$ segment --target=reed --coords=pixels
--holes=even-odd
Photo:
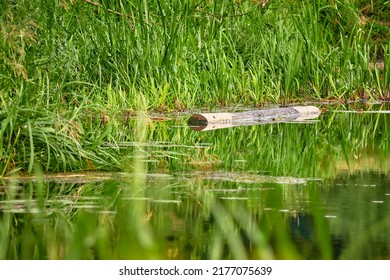
[[[385,3],[374,7],[369,1],[334,1],[330,4],[326,1],[260,2],[225,0],[212,2],[176,1],[158,1],[154,3],[143,1],[129,1],[114,3],[107,1],[30,1],[18,0],[13,2],[1,1],[0,33],[0,117],[1,121],[0,140],[0,171],[3,176],[12,171],[32,171],[36,163],[48,171],[97,169],[104,170],[117,170],[121,168],[122,155],[117,143],[132,140],[129,120],[139,111],[150,113],[154,111],[171,112],[197,108],[215,108],[219,106],[264,105],[271,103],[287,105],[293,101],[332,99],[350,100],[363,99],[389,99],[389,49],[386,30],[388,9]]]

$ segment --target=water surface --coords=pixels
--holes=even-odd
[[[386,259],[390,258],[390,194],[389,113],[387,104],[352,104],[328,107],[318,120],[307,123],[280,123],[244,126],[208,131],[194,131],[185,123],[189,116],[184,114],[167,121],[146,123],[132,142],[114,143],[124,156],[121,165],[122,172],[86,172],[22,176],[18,174],[2,180],[0,191],[0,257],[6,259]]]

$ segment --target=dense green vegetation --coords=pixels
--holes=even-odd
[[[293,100],[352,99],[388,99],[390,78],[389,70],[389,1],[236,1],[232,0],[210,1],[85,1],[49,0],[41,1],[1,0],[0,5],[0,117],[1,121],[0,142],[0,171],[2,175],[12,170],[25,170],[31,172],[36,161],[47,170],[102,169],[117,169],[119,158],[114,149],[109,150],[101,144],[128,141],[128,120],[137,112],[168,111],[198,108],[213,108],[226,105],[263,105],[269,103],[287,104]]]
[[[389,258],[389,239],[388,204],[370,203],[383,198],[389,172],[389,114],[344,115],[330,110],[379,110],[387,107],[370,102],[390,99],[390,2],[383,0],[318,1],[270,0],[169,1],[43,0],[0,0],[0,259],[193,259],[216,258],[246,259],[251,258],[284,259]],[[324,106],[328,111],[311,124],[281,124],[242,127],[204,132],[193,131],[185,125],[190,111],[257,107],[337,100],[340,107]],[[109,173],[91,173],[88,181],[67,183],[68,172],[58,181],[58,171],[109,171]],[[354,191],[356,183],[366,182],[377,187]],[[340,215],[340,219],[326,220],[325,215]],[[327,199],[338,202],[328,209]],[[114,177],[107,181],[93,176]],[[358,209],[342,207],[347,202]]]

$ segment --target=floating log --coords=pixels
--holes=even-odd
[[[281,122],[300,121],[308,120],[316,118],[322,113],[316,106],[295,106],[293,107],[275,108],[271,109],[231,113],[213,113],[193,114],[188,121],[188,124],[195,130],[208,130],[243,125],[249,125]]]

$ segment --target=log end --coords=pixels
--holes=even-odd
[[[233,119],[233,114],[229,113],[206,113],[204,114],[193,114],[188,121],[189,126],[190,125],[196,125],[213,123],[217,123],[221,124],[226,123],[231,123]]]
[[[319,117],[321,113],[320,109],[315,106],[294,106],[293,108],[297,111],[299,112],[299,117],[295,120],[297,121],[301,120],[305,120],[317,118]]]

